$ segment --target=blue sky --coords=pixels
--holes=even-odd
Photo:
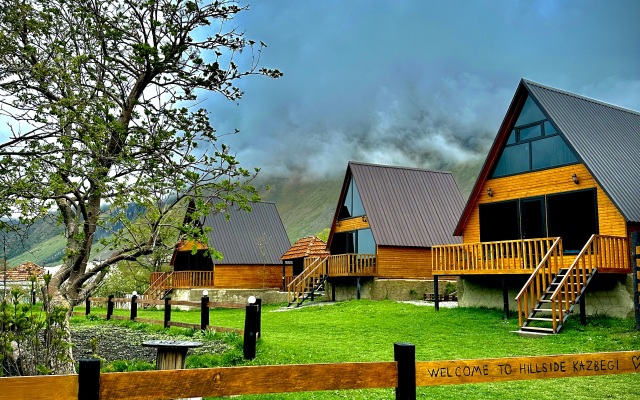
[[[616,1],[423,0],[386,1],[364,0],[267,0],[257,0],[250,4],[251,8],[237,17],[234,24],[250,38],[267,42],[261,66],[280,69],[285,75],[277,80],[250,76],[239,84],[246,94],[237,105],[212,96],[205,102],[220,133],[240,129],[240,134],[224,137],[245,167],[261,166],[264,175],[285,175],[298,172],[315,178],[344,173],[348,160],[430,168],[445,168],[457,163],[482,159],[502,120],[520,79],[524,78],[636,110],[640,107],[640,1]]]

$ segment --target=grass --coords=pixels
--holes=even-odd
[[[569,318],[561,334],[542,338],[524,338],[511,333],[517,329],[517,318],[503,321],[501,310],[471,308],[443,309],[437,312],[431,307],[424,307],[387,301],[375,302],[362,300],[345,302],[318,307],[306,307],[286,312],[272,312],[278,307],[264,306],[262,318],[262,336],[258,345],[257,358],[249,363],[230,356],[223,365],[240,363],[246,365],[293,364],[371,361],[393,361],[393,342],[409,342],[416,345],[416,359],[420,361],[455,359],[467,359],[633,350],[640,350],[640,332],[634,331],[635,321],[597,316],[589,317],[587,326],[580,325],[577,317]],[[452,399],[468,398],[499,399],[556,399],[560,397],[571,399],[624,399],[640,397],[640,374],[629,374],[598,377],[557,379],[419,388],[418,395],[423,398]],[[393,389],[316,392],[235,397],[242,400],[267,399],[394,399],[395,395]],[[243,328],[244,310],[229,310],[211,310],[211,325]],[[171,318],[176,321],[198,323],[200,311],[174,311]],[[139,317],[162,319],[162,311],[139,310]],[[127,310],[117,310],[122,315],[127,315]]]

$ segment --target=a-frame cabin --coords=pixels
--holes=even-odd
[[[149,288],[145,294],[159,299],[172,289],[280,289],[282,285],[281,262],[280,258],[290,245],[284,226],[274,203],[262,202],[249,202],[250,213],[235,205],[229,206],[225,212],[219,211],[213,206],[211,212],[198,223],[205,230],[208,237],[208,245],[222,254],[223,259],[217,259],[207,252],[207,246],[193,241],[183,241],[176,245],[171,261],[172,272],[151,273]]]
[[[464,201],[450,172],[431,171],[422,169],[349,162],[327,243],[330,255],[325,257],[305,259],[304,271],[288,285],[290,303],[299,303],[328,281],[332,299],[336,300],[336,288],[339,292],[338,299],[360,298],[365,283],[369,294],[374,291],[377,283],[390,280],[430,280],[432,276],[431,246],[447,243],[460,243],[462,238],[451,236],[464,205]],[[384,296],[393,297],[390,293]]]
[[[640,113],[528,81],[523,79],[519,85],[455,230],[454,234],[463,236],[463,244],[436,247],[433,268],[435,276],[457,275],[463,292],[459,299],[461,305],[496,306],[495,302],[482,302],[489,298],[501,300],[508,306],[508,286],[515,290],[521,329],[528,332],[557,333],[576,305],[580,304],[584,316],[585,292],[589,288],[589,307],[594,312],[625,316],[633,312],[629,239],[631,232],[640,230]],[[501,289],[504,294],[503,300],[498,293]]]

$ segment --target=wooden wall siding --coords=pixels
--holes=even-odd
[[[432,254],[430,248],[392,247],[390,246],[378,246],[377,261],[379,278],[415,279],[432,278]]]
[[[354,218],[346,219],[338,221],[335,230],[336,233],[355,230],[360,229],[365,229],[370,227],[368,220],[363,221],[363,217],[356,217]]]
[[[214,268],[214,287],[220,289],[248,289],[279,288],[282,286],[282,265],[216,265]]]
[[[501,178],[487,180],[481,189],[479,198],[468,220],[463,232],[463,243],[474,243],[480,241],[479,210],[478,204],[482,204],[529,197],[541,196],[546,194],[561,193],[592,188],[596,188],[597,192],[599,227],[599,235],[627,236],[626,223],[623,217],[583,164],[578,164]],[[578,186],[573,182],[571,176],[575,173],[579,180]],[[487,195],[487,188],[492,188],[493,198]]]

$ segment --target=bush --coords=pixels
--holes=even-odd
[[[47,307],[31,304],[29,293],[19,288],[12,288],[8,295],[0,303],[0,376],[7,375],[11,376],[22,375],[43,375],[50,374],[69,361],[65,357],[66,351],[71,345],[64,340],[65,334],[64,327],[67,308],[51,306]]]

